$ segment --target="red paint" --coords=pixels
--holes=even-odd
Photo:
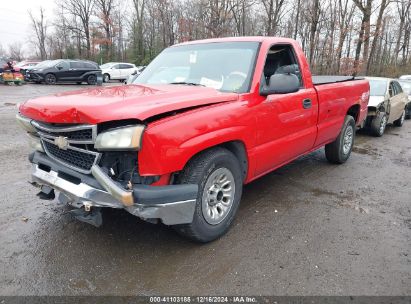
[[[260,41],[261,45],[256,64],[250,92],[244,94],[222,93],[210,88],[166,85],[107,87],[60,94],[27,101],[20,108],[21,114],[37,120],[56,123],[87,123],[94,124],[108,121],[134,118],[143,121],[153,116],[180,109],[207,105],[189,111],[157,120],[148,124],[143,137],[142,150],[138,153],[140,174],[144,176],[155,175],[166,175],[157,183],[162,184],[169,179],[171,173],[182,170],[187,162],[196,154],[210,147],[229,141],[238,141],[243,143],[246,149],[249,167],[246,183],[332,141],[338,136],[344,119],[350,107],[357,105],[361,110],[356,125],[360,125],[366,116],[369,92],[368,81],[362,80],[323,85],[314,87],[312,82],[311,73],[305,57],[297,42],[290,39],[258,37],[242,37],[206,40],[192,43],[231,41]],[[259,87],[267,52],[273,44],[288,44],[293,47],[301,69],[304,87],[296,93],[264,97],[259,95]],[[308,98],[312,99],[312,109],[303,109],[301,100]]]

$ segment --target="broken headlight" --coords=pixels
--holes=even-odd
[[[142,137],[145,126],[143,125],[137,125],[135,126],[131,126],[118,128],[109,130],[99,134],[96,139],[94,147],[98,150],[139,150],[141,147]]]

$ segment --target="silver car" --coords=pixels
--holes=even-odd
[[[400,127],[403,125],[405,117],[405,108],[408,102],[408,97],[406,93],[404,93],[402,88],[398,81],[393,79],[376,77],[366,77],[370,83],[370,97],[368,107],[367,125],[370,129],[373,135],[379,137],[383,135],[387,124],[393,123],[395,126]]]

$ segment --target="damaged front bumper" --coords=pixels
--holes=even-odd
[[[134,185],[133,190],[126,190],[118,183],[113,180],[98,166],[94,165],[92,169],[92,176],[82,174],[61,165],[46,156],[42,153],[36,152],[29,157],[33,165],[32,170],[32,184],[48,191],[52,188],[53,189],[60,192],[59,200],[72,206],[78,208],[84,207],[85,211],[91,211],[92,207],[99,208],[104,207],[124,209],[130,213],[143,219],[143,220],[154,221],[160,220],[167,225],[183,224],[192,222],[194,213],[198,189],[197,185],[192,184],[160,186]]]

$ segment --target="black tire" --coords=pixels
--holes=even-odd
[[[97,79],[96,75],[92,74],[88,76],[87,79],[87,83],[90,85],[95,85],[97,83]]]
[[[325,146],[325,152],[327,160],[331,163],[341,164],[346,162],[350,156],[355,139],[355,119],[351,116],[346,116],[341,130],[336,140],[330,143]]]
[[[370,127],[371,134],[376,137],[380,137],[383,136],[388,120],[388,118],[385,112],[380,112],[372,119]]]
[[[393,122],[394,126],[398,127],[402,127],[404,123],[404,122],[406,113],[405,108],[402,113],[401,117]]]
[[[411,103],[408,103],[407,107],[406,108],[406,114],[405,119],[411,119]]]
[[[45,83],[49,85],[53,85],[57,83],[57,79],[55,75],[50,73],[45,75]]]
[[[243,181],[239,162],[233,153],[223,148],[215,148],[199,154],[188,163],[179,178],[179,182],[183,184],[198,184],[199,189],[197,199],[194,215],[192,223],[172,226],[178,233],[194,241],[204,243],[212,241],[220,237],[226,233],[234,219],[240,203],[242,192]],[[233,185],[229,184],[229,190],[234,185],[233,196],[229,209],[219,223],[210,224],[203,214],[206,210],[203,211],[203,203],[207,206],[211,206],[207,201],[203,201],[203,195],[208,195],[203,191],[206,191],[205,186],[212,181],[212,176],[222,171],[231,173],[231,176],[227,179],[231,179]],[[222,187],[215,196],[216,199],[222,190]],[[219,202],[225,198],[220,198]],[[215,210],[219,210],[217,206]],[[212,191],[209,192],[209,196],[212,192]]]
[[[106,73],[103,75],[103,82],[109,82],[110,80],[110,75]]]

